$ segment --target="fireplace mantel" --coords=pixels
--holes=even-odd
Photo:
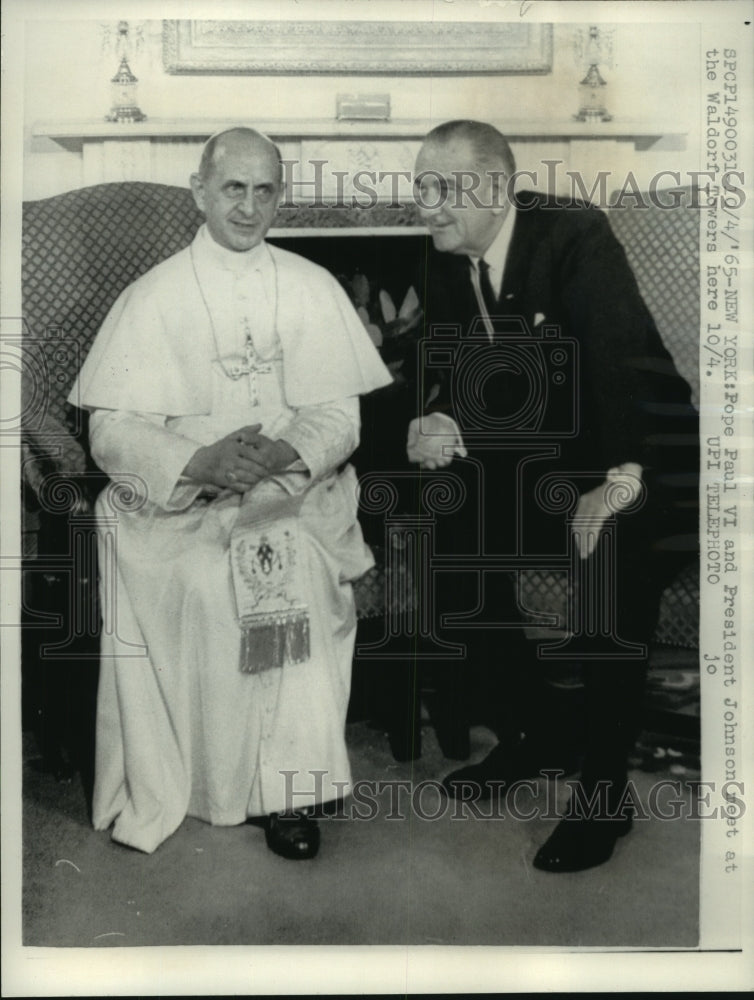
[[[276,141],[289,168],[288,180],[299,192],[316,188],[327,201],[346,202],[359,192],[359,177],[379,177],[378,203],[411,201],[412,194],[410,173],[422,141],[436,122],[418,118],[383,121],[320,119],[257,120],[253,124]],[[38,122],[32,127],[32,141],[40,154],[56,152],[69,158],[68,186],[83,187],[107,182],[146,181],[185,186],[196,167],[201,145],[211,134],[239,123],[235,120],[211,119],[154,119],[126,125],[102,120]],[[657,152],[685,150],[687,133],[674,124],[635,120],[584,123],[573,120],[501,119],[494,122],[510,139],[520,171],[544,173],[540,186],[555,190],[547,164],[559,164],[561,171],[578,173],[590,186],[599,171],[621,177],[643,166],[657,170]],[[673,166],[673,154],[661,166]],[[74,178],[70,160],[76,162]]]
[[[589,141],[603,140],[629,142],[638,150],[648,149],[661,141],[682,149],[687,132],[678,129],[677,123],[625,119],[586,124],[577,120],[527,119],[500,119],[493,123],[512,140]],[[79,152],[88,143],[109,140],[147,140],[152,141],[184,139],[203,140],[215,132],[238,124],[237,120],[201,119],[148,119],[140,123],[122,124],[93,120],[38,122],[33,127],[33,136],[50,138],[69,151]],[[255,122],[255,127],[279,141],[306,139],[420,140],[437,122],[421,119],[397,119],[386,121],[328,119],[275,120]]]

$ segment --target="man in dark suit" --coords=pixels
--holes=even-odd
[[[630,830],[632,811],[627,796],[627,760],[639,724],[649,642],[654,631],[662,586],[659,562],[664,532],[678,533],[680,512],[694,508],[693,474],[684,478],[683,469],[697,470],[698,436],[689,388],[679,376],[642,299],[622,249],[602,212],[590,206],[531,192],[513,193],[514,159],[506,140],[492,125],[461,120],[436,127],[425,139],[416,164],[416,199],[435,246],[427,260],[423,357],[419,380],[420,414],[409,427],[408,458],[430,472],[455,477],[467,501],[438,542],[438,551],[457,560],[457,572],[436,574],[436,615],[459,611],[453,638],[464,637],[467,663],[451,666],[453,700],[462,713],[469,697],[462,693],[472,667],[483,674],[484,702],[493,709],[499,744],[484,761],[449,774],[442,784],[454,798],[490,797],[512,783],[548,768],[569,770],[553,732],[559,721],[547,707],[541,667],[546,658],[577,660],[584,666],[584,733],[581,781],[573,790],[569,810],[533,860],[536,867],[550,871],[578,871],[609,859],[617,839]],[[535,649],[524,638],[510,571],[524,565],[568,569],[573,599],[567,641]]]

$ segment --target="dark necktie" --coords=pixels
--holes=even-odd
[[[480,288],[487,312],[488,317],[494,317],[498,312],[498,308],[497,297],[493,290],[489,274],[489,269],[490,265],[481,257],[478,263]]]

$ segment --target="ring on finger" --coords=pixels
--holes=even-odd
[[[235,472],[231,469],[226,472],[226,479],[230,482],[234,482],[237,480],[237,476]]]

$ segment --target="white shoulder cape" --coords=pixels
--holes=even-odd
[[[192,264],[189,246],[142,275],[120,295],[102,325],[69,396],[69,402],[80,407],[125,410],[175,416],[206,414],[211,410],[210,369],[216,353],[210,320]],[[287,404],[293,407],[314,405],[366,393],[390,383],[392,379],[341,286],[325,269],[291,252],[269,245],[277,273],[278,292],[277,329],[283,349],[284,388]]]

